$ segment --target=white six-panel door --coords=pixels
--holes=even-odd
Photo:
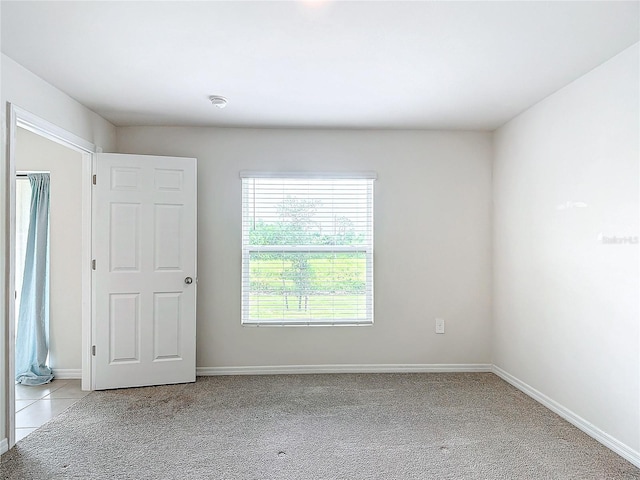
[[[95,349],[93,360],[94,389],[103,389],[189,382],[195,382],[196,271],[196,159],[115,154],[98,154],[94,192],[94,248],[95,268],[93,280],[94,329],[93,334]]]

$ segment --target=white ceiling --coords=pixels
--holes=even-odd
[[[261,2],[27,2],[1,1],[1,51],[116,125],[159,125],[371,128],[493,129],[639,40],[639,2],[591,1],[549,2],[437,2],[433,1],[335,2],[317,1]],[[225,95],[230,102],[223,111],[211,106],[208,95]]]

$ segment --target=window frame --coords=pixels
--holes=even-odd
[[[372,326],[374,321],[374,184],[378,174],[374,172],[335,173],[303,172],[288,172],[282,173],[241,171],[242,207],[242,259],[241,288],[241,326]],[[367,237],[369,241],[365,244],[347,245],[250,245],[245,227],[246,218],[246,209],[245,180],[267,179],[316,180],[342,180],[349,179],[367,181],[371,182],[367,189],[366,215],[368,228]],[[365,319],[349,318],[345,319],[325,318],[308,319],[304,318],[253,319],[249,318],[251,290],[248,286],[251,282],[250,269],[250,257],[252,253],[272,252],[293,253],[297,252],[318,253],[326,252],[345,253],[363,253],[365,258]]]

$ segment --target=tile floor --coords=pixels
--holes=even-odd
[[[16,402],[16,441],[19,441],[91,392],[81,390],[81,380],[54,380],[48,384],[36,386],[25,386],[19,384],[15,386]]]

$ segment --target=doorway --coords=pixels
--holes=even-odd
[[[17,154],[19,150],[18,139],[25,131],[41,141],[45,140],[54,145],[74,154],[76,159],[81,158],[78,172],[81,184],[72,191],[79,195],[80,221],[79,232],[75,231],[75,237],[79,239],[79,247],[72,256],[80,259],[80,270],[78,277],[81,284],[80,291],[80,351],[81,363],[79,368],[59,368],[59,377],[71,376],[75,378],[82,377],[81,390],[91,390],[92,383],[90,346],[91,340],[91,178],[93,155],[96,150],[94,145],[75,135],[9,102],[7,109],[7,183],[8,201],[6,207],[8,226],[6,238],[7,282],[5,288],[6,307],[5,314],[5,368],[8,375],[3,377],[4,411],[6,421],[4,434],[8,440],[8,449],[14,446],[16,439],[16,398],[13,377],[15,369],[15,304],[11,300],[15,293],[16,266],[15,261],[15,248],[16,170]],[[50,165],[43,167],[34,167],[30,170],[51,170]],[[64,363],[65,354],[56,358]],[[66,383],[75,381],[60,378]],[[57,363],[63,367],[71,364]]]
[[[46,383],[42,385],[27,385],[19,384],[15,386],[16,440],[19,440],[68,407],[76,397],[80,396],[82,325],[81,243],[82,200],[81,193],[82,153],[19,127],[16,133],[15,158],[16,174],[16,256],[15,260],[16,302],[16,320],[19,316],[20,300],[27,306],[37,296],[22,298],[21,285],[25,262],[26,233],[29,227],[29,205],[31,198],[31,185],[26,173],[46,172],[50,189],[49,228],[48,255],[48,276],[42,279],[42,284],[48,283],[47,331],[41,331],[41,345],[48,345],[48,357],[44,363],[45,353],[41,353],[44,368],[35,368],[39,375],[51,369],[54,376],[53,383],[47,383],[48,377],[33,377],[31,371],[22,383]],[[26,335],[17,322],[15,351],[17,368],[30,369],[17,360],[35,346],[28,339],[33,335]],[[46,276],[42,268],[41,275]],[[34,318],[28,314],[27,319]]]
[[[9,103],[7,124],[8,128],[7,211],[9,227],[7,231],[7,282],[4,298],[10,299],[15,289],[15,250],[16,156],[19,127],[81,154],[81,186],[67,191],[80,191],[80,250],[74,249],[73,257],[80,258],[81,390],[85,391],[101,388],[120,388],[124,386],[195,382],[195,307],[197,276],[196,158],[114,154],[100,154],[94,145]],[[159,282],[137,282],[145,288],[143,292],[123,293],[104,280],[107,274],[125,274],[138,271]],[[9,449],[15,444],[16,401],[12,378],[4,377],[6,426]],[[6,372],[14,372],[14,303],[8,300],[5,315]],[[128,376],[115,384],[97,384],[98,366],[107,367],[112,372],[123,366]],[[151,299],[153,315],[145,314],[143,322],[135,307],[139,294]],[[112,199],[123,191],[142,196],[143,203]],[[147,242],[142,234],[153,240],[154,249],[143,248]],[[126,335],[131,331],[137,334],[139,323],[141,334],[136,338]],[[153,374],[146,376],[138,364]],[[134,374],[140,375],[143,380],[132,380]],[[96,219],[92,236],[92,218]],[[114,214],[118,221],[111,224]],[[145,262],[139,262],[144,254]]]

